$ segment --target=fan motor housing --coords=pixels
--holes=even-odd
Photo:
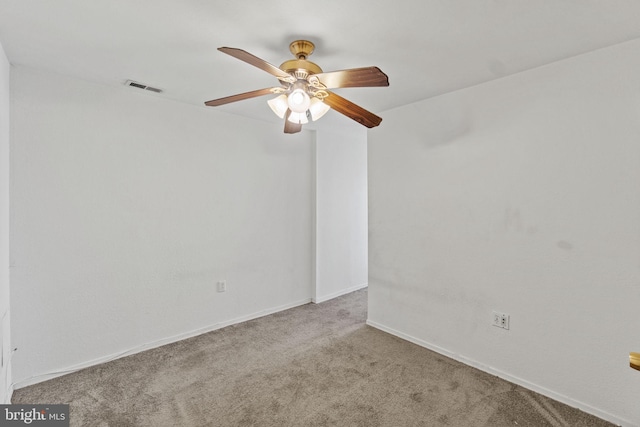
[[[296,74],[301,71],[309,75],[314,74],[318,74],[322,73],[322,69],[316,64],[310,61],[303,59],[287,60],[279,66],[280,69],[288,73]]]

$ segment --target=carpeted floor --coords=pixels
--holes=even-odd
[[[70,403],[72,426],[355,426],[371,427],[380,426],[536,426],[608,426],[612,424],[365,325],[367,300],[366,289],[318,305],[310,304],[127,357],[15,391],[12,403]]]

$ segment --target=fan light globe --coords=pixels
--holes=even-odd
[[[286,111],[288,107],[287,100],[287,96],[283,94],[275,98],[268,101],[267,102],[270,107],[275,114],[280,118],[284,118]]]
[[[309,112],[313,121],[317,121],[319,119],[330,110],[329,106],[319,99],[314,97],[310,102]]]
[[[288,97],[287,101],[289,108],[292,112],[299,113],[305,113],[309,107],[310,103],[310,99],[304,90],[300,89],[295,89]]]
[[[297,112],[291,112],[288,118],[288,121],[292,123],[299,124],[306,124],[308,123],[308,119],[306,113],[306,112],[299,113]]]

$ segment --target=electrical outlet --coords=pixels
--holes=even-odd
[[[222,280],[217,282],[217,291],[220,292],[225,292],[227,289],[227,284],[225,280]]]
[[[492,314],[492,325],[498,327],[509,330],[509,314],[493,311]]]

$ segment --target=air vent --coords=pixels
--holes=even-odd
[[[157,88],[153,87],[137,82],[131,80],[127,80],[124,85],[134,87],[141,89],[146,90],[157,93],[162,93],[162,89]]]

